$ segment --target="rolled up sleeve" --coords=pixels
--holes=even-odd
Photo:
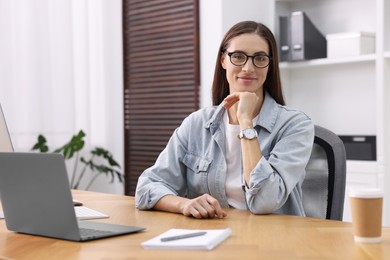
[[[274,137],[275,142],[263,156],[251,173],[249,183],[246,190],[246,197],[248,206],[251,211],[256,214],[264,214],[273,213],[278,211],[298,215],[304,215],[301,199],[301,185],[305,175],[305,168],[310,156],[314,138],[314,126],[309,118],[305,114],[292,119],[285,128],[281,127],[276,133]],[[292,198],[297,195],[299,198]]]

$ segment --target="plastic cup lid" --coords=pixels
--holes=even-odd
[[[352,189],[349,191],[349,195],[350,197],[365,198],[379,198],[383,197],[383,192],[381,189],[373,188],[367,188],[365,189]]]

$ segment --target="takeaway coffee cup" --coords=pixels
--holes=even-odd
[[[351,190],[349,193],[352,215],[352,221],[354,237],[354,241],[361,243],[378,243],[381,241],[382,221],[383,193],[380,189],[362,189],[360,190]]]

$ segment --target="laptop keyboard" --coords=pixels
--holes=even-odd
[[[89,238],[100,237],[113,234],[116,232],[93,229],[85,228],[80,228],[80,236],[83,238]]]

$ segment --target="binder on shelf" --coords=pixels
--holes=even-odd
[[[286,17],[281,16],[279,21],[280,25],[279,29],[280,35],[280,45],[281,61],[296,61],[320,58],[326,58],[327,54],[327,43],[326,38],[315,26],[304,12],[299,11],[297,12],[293,12],[290,16]],[[286,46],[286,42],[288,42],[288,49]]]
[[[279,19],[279,34],[280,54],[280,61],[287,61],[291,60],[290,43],[290,41],[289,16],[280,16]]]

